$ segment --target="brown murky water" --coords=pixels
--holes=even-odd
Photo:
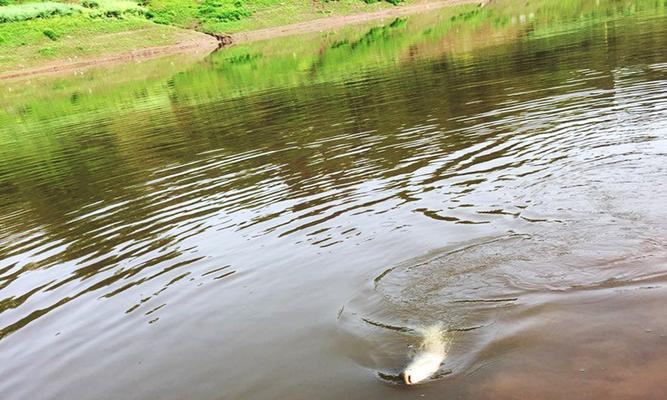
[[[0,399],[403,399],[663,399],[667,397],[667,15],[659,1],[525,5],[498,2],[482,9],[462,8],[323,35],[228,49],[180,72],[157,62],[118,71],[123,82],[109,82],[110,72],[88,72],[80,77],[3,84],[0,124]],[[382,379],[380,375],[394,375],[407,362],[408,346],[418,340],[406,329],[441,321],[451,332],[452,346],[438,379],[409,389]]]

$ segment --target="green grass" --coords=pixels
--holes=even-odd
[[[203,21],[228,22],[240,20],[250,16],[251,12],[244,6],[244,2],[241,0],[202,0],[202,1],[198,8],[198,17]]]
[[[118,18],[127,15],[135,15],[139,16],[144,14],[146,10],[133,1],[127,0],[90,0],[87,2],[90,7],[89,15],[92,17],[97,17]]]
[[[208,20],[202,22],[202,30],[206,32],[233,33],[290,24],[332,16],[349,15],[375,11],[394,7],[389,2],[384,1],[367,4],[362,0],[340,0],[328,1],[322,0],[318,1],[308,0],[256,0],[247,2],[244,6],[252,15],[243,19],[222,21]],[[409,4],[413,0],[407,0]]]
[[[238,32],[311,20],[332,15],[343,15],[375,11],[380,9],[393,7],[390,3],[395,4],[403,0],[373,0],[368,3],[364,0],[147,0],[147,17],[157,23],[174,25],[186,28],[195,29],[205,32],[224,33]]]
[[[373,11],[393,6],[386,0],[366,4],[364,0],[69,0],[40,2],[17,0],[0,0],[0,71],[21,69],[56,60],[70,60],[174,43],[185,34],[174,27],[210,33],[230,33],[305,21],[332,15],[342,15]]]
[[[399,0],[68,0],[61,2],[25,2],[21,0],[0,0],[0,71],[32,67],[49,61],[75,59],[175,43],[188,34],[173,27],[177,27],[209,33],[232,33],[290,24],[330,16],[350,15],[390,8]],[[575,10],[582,17],[600,8],[598,4],[573,0],[557,2],[550,0],[536,0],[530,3],[498,0],[483,9],[475,9],[466,14],[454,17],[465,21],[466,26],[475,26],[490,9],[502,8],[505,12],[494,17],[494,24],[510,24],[513,19],[539,7],[543,14],[553,13],[558,16],[558,10],[565,7]],[[664,4],[664,0],[655,0],[655,4]],[[626,1],[613,0],[621,6]],[[534,29],[531,34],[538,34],[540,29]],[[198,35],[190,31],[191,38]],[[421,0],[405,0],[412,3]],[[483,38],[488,41],[494,38]]]
[[[6,71],[32,67],[54,60],[74,60],[121,52],[144,47],[173,44],[185,38],[201,35],[169,26],[154,24],[141,17],[129,16],[122,18],[92,18],[83,14],[47,19],[38,19],[0,24],[0,71]]]
[[[48,18],[56,16],[71,15],[76,13],[80,13],[82,8],[79,6],[53,2],[48,1],[48,2],[11,5],[0,7],[0,23],[23,21],[40,18]]]
[[[195,28],[199,25],[197,17],[198,7],[198,2],[195,0],[148,0],[146,5],[148,9],[147,17],[160,24],[166,24],[179,26],[185,28]]]

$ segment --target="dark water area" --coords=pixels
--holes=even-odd
[[[498,3],[482,8],[468,6],[326,33],[232,47],[191,65],[168,59],[62,77],[0,83],[0,349],[0,399],[326,399],[410,398],[513,399],[662,399],[667,397],[667,92],[667,7],[660,1]],[[409,346],[419,341],[409,329],[441,322],[450,332],[451,347],[438,379],[410,388],[383,380],[379,375],[394,375],[408,362]]]

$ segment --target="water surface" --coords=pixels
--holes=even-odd
[[[271,399],[342,398],[589,399],[664,398],[667,394],[667,222],[667,12],[659,1],[539,2],[528,4],[498,1],[484,8],[466,6],[363,26],[224,49],[193,65],[169,59],[60,77],[0,83],[0,269],[0,399]],[[452,347],[441,378],[411,389],[384,381],[378,374],[395,374],[407,362],[408,346],[417,341],[409,328],[441,321],[451,332]]]

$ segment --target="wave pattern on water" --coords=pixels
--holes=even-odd
[[[216,71],[196,70],[191,75],[202,73],[201,93],[219,89],[212,98],[188,96],[187,72],[157,85],[135,107],[93,108],[51,119],[31,118],[27,108],[15,138],[15,151],[0,150],[0,346],[23,334],[60,329],[54,314],[83,330],[90,322],[89,335],[158,326],[165,315],[179,321],[199,311],[180,306],[198,296],[213,305],[226,300],[225,290],[267,285],[282,277],[306,273],[293,265],[303,265],[317,272],[319,257],[329,251],[342,260],[360,255],[375,242],[399,243],[413,241],[448,244],[447,250],[417,259],[409,253],[404,264],[383,266],[372,287],[350,302],[339,315],[341,332],[357,339],[387,327],[402,327],[439,320],[460,334],[496,323],[499,311],[530,303],[536,294],[588,291],[643,282],[664,283],[667,205],[667,27],[664,17],[648,20],[641,31],[623,20],[587,27],[584,35],[572,30],[553,36],[531,38],[529,30],[510,42],[482,50],[401,62],[379,63],[347,79],[323,83],[312,68],[313,84],[262,90],[234,98],[215,85]],[[459,348],[453,372],[477,368],[484,346],[477,342]],[[383,369],[371,349],[355,357],[364,366]],[[38,352],[48,345],[39,342],[32,351]]]
[[[50,165],[35,159],[14,172],[20,180],[28,172],[39,202],[56,201],[53,215],[43,215],[46,227],[29,213],[48,212],[46,204],[29,205],[4,214],[3,228],[4,334],[16,329],[16,314],[20,323],[91,291],[103,298],[160,277],[167,287],[179,271],[205,258],[196,254],[197,240],[223,230],[230,241],[251,240],[266,236],[308,243],[324,248],[352,240],[368,240],[387,226],[376,224],[380,217],[394,230],[418,224],[413,218],[420,216],[439,222],[458,224],[493,224],[506,219],[558,223],[565,217],[561,207],[550,209],[563,198],[571,212],[585,213],[601,209],[599,203],[588,207],[564,188],[592,187],[612,176],[585,177],[588,170],[613,167],[607,174],[618,174],[624,169],[659,184],[663,177],[662,165],[667,97],[664,62],[602,71],[580,66],[575,58],[560,59],[559,51],[547,55],[567,74],[539,83],[544,66],[515,77],[511,57],[495,66],[495,79],[480,77],[472,65],[462,76],[457,69],[432,72],[430,65],[409,75],[412,88],[404,80],[370,80],[326,88],[331,93],[314,103],[308,96],[301,108],[320,111],[303,115],[295,113],[293,103],[277,101],[281,93],[266,92],[255,101],[254,114],[245,120],[203,125],[210,115],[231,115],[243,104],[210,104],[199,110],[174,108],[167,114],[159,107],[150,118],[164,120],[159,129],[118,141],[109,135],[114,120],[90,118],[93,122],[68,127],[82,136],[72,135],[72,146],[99,149],[90,158],[75,157],[82,165],[71,164],[71,149],[56,156]],[[51,187],[48,165],[68,167],[67,175],[78,180],[92,179],[90,192],[72,192],[73,187]],[[30,297],[60,291],[49,307],[38,307],[26,315]],[[11,170],[7,177],[5,198],[16,199]],[[401,109],[400,118],[386,118],[380,109]],[[124,129],[131,131],[147,128],[137,119]],[[187,273],[200,274],[220,266],[215,264]],[[347,107],[334,107],[341,96],[350,99]],[[280,125],[261,122],[277,115]],[[429,114],[423,117],[415,110],[427,108]],[[653,168],[644,161],[651,151]],[[314,87],[312,95],[320,95],[320,87]],[[167,158],[176,158],[170,164],[162,165]],[[141,141],[150,145],[137,149]],[[74,201],[65,202],[70,192]]]

